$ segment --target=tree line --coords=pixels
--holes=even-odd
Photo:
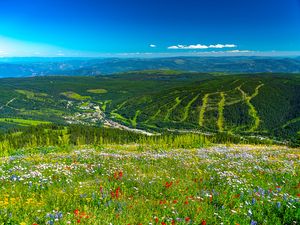
[[[239,143],[248,144],[272,144],[272,141],[268,140],[262,140],[255,138],[245,138],[225,133],[220,133],[212,135],[206,135],[194,133],[188,133],[182,134],[174,132],[167,132],[159,135],[149,136],[146,135],[118,129],[111,128],[76,125],[65,126],[52,124],[43,124],[45,125],[33,126],[5,133],[0,134],[0,155],[4,156],[9,155],[17,149],[25,149],[50,146],[70,146],[93,145],[95,146],[113,144],[137,144],[150,146],[156,148],[194,148],[206,146],[212,143],[235,144]]]

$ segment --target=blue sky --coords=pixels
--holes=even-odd
[[[109,56],[118,55],[122,56],[149,55],[226,55],[252,54],[263,55],[299,54],[300,50],[300,0],[182,0],[74,0],[10,0],[8,1],[0,1],[0,56]]]

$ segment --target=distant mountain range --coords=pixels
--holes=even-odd
[[[266,57],[173,57],[169,58],[0,58],[0,77],[24,77],[35,76],[58,75],[92,76],[97,75],[101,75],[140,70],[155,70],[159,69],[204,72],[239,73],[279,72],[286,73],[300,73],[300,57],[292,58]]]

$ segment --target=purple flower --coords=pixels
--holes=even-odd
[[[253,220],[252,219],[250,225],[257,225],[257,222]]]
[[[281,202],[277,202],[276,206],[277,204],[277,208],[280,208],[281,206]]]

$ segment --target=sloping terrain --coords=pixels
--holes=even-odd
[[[2,131],[17,126],[24,126],[31,122],[18,124],[18,120],[8,120],[12,119],[26,119],[30,121],[46,121],[63,124],[70,123],[77,123],[99,125],[106,123],[112,126],[113,121],[125,126],[139,129],[160,131],[173,129],[178,130],[189,130],[212,133],[219,132],[225,132],[233,134],[276,137],[282,140],[298,138],[300,129],[300,75],[282,74],[221,75],[213,74],[165,71],[149,71],[131,72],[107,76],[93,77],[42,77],[15,79],[2,79],[0,86],[0,112],[1,118],[0,123]]]
[[[115,118],[129,124],[134,117],[135,123],[142,127],[171,128],[180,129],[189,128],[191,129],[215,132],[215,131],[247,134],[261,134],[261,135],[273,133],[279,134],[284,133],[289,133],[288,129],[292,129],[291,134],[295,136],[299,129],[300,99],[299,79],[296,77],[272,75],[262,75],[244,76],[224,76],[203,82],[196,82],[183,87],[173,88],[150,95],[138,96],[128,100],[123,105],[113,112],[113,116],[117,114]]]
[[[111,74],[136,70],[156,70],[160,69],[177,70],[203,72],[236,73],[280,72],[287,73],[300,73],[300,62],[299,58],[267,57],[232,57],[181,57],[159,58],[33,58],[0,58],[0,77],[25,77],[34,76],[57,75],[87,76],[91,76],[107,74]]]
[[[0,213],[1,224],[186,224],[238,224],[242,225],[257,224],[297,224],[300,218],[299,211],[300,204],[299,199],[299,149],[292,149],[280,146],[274,147],[239,145],[234,145],[230,147],[219,145],[207,148],[189,148],[164,151],[157,152],[155,149],[135,144],[127,145],[118,145],[114,144],[102,148],[76,149],[65,150],[55,147],[33,149],[6,157],[1,157],[0,168],[1,190],[0,194],[1,210],[10,214]]]

